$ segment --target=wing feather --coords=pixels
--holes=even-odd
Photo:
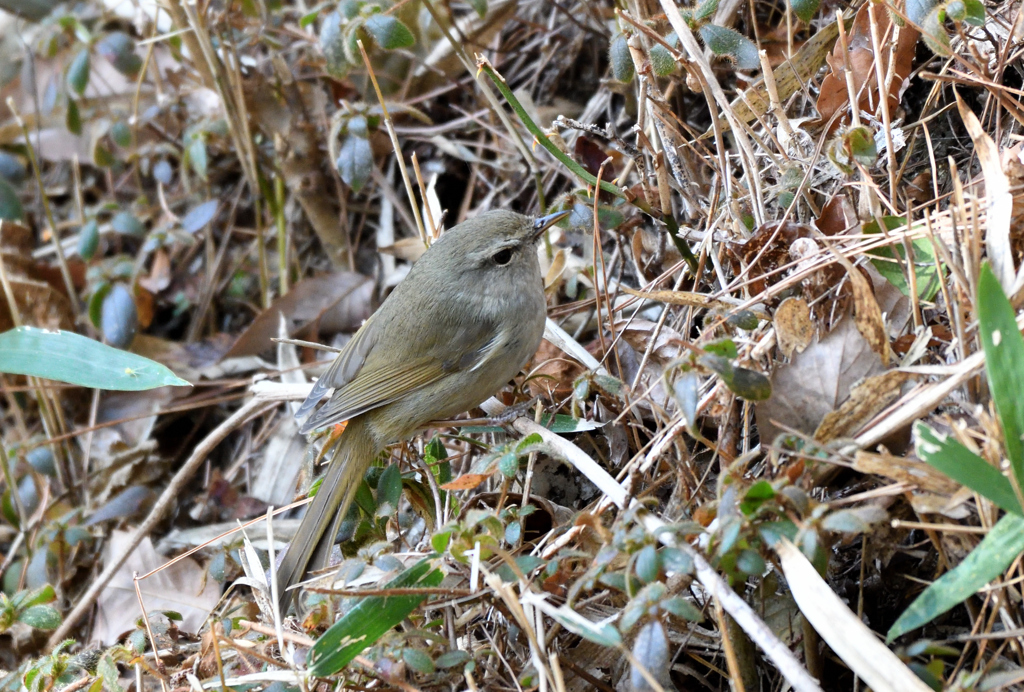
[[[444,350],[449,357],[442,359],[432,355],[422,356],[403,361],[387,359],[369,350],[361,354],[351,351],[348,344],[328,371],[317,383],[303,407],[312,401],[311,409],[331,386],[336,388],[334,396],[308,419],[299,432],[304,434],[316,429],[347,420],[373,409],[393,402],[416,390],[436,382],[452,373],[476,368],[492,354],[498,342],[497,330],[480,327],[469,332],[464,329],[447,342]],[[313,400],[321,381],[325,385],[318,397]],[[357,348],[361,350],[362,344],[371,342],[364,339]],[[369,361],[370,367],[361,367]],[[352,368],[358,361],[358,368]],[[358,332],[353,341],[360,336]]]

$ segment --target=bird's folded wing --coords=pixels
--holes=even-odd
[[[376,319],[377,313],[369,318],[345,345],[327,370],[314,384],[309,394],[295,415],[296,419],[301,419],[309,413],[332,388],[340,388],[352,381],[359,372],[377,340],[380,321]],[[303,426],[303,430],[312,429],[308,426],[312,419]]]
[[[363,367],[345,384],[336,390],[334,396],[315,413],[301,428],[302,433],[350,419],[365,412],[395,401],[412,392],[435,382],[452,373],[476,368],[491,356],[498,341],[496,330],[480,328],[472,334],[461,332],[446,342],[445,359],[432,355],[419,356],[405,360],[364,357],[363,362],[369,361],[368,367]],[[339,354],[339,361],[346,353]]]

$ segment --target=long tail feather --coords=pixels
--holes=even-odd
[[[281,616],[286,614],[297,590],[288,588],[302,581],[307,572],[325,567],[341,521],[350,506],[359,483],[378,450],[367,430],[366,422],[358,417],[351,421],[342,435],[318,493],[308,507],[300,525],[277,569]]]

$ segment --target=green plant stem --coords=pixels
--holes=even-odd
[[[275,178],[274,189],[276,201],[276,214],[275,212],[277,230],[279,277],[279,294],[283,296],[289,291],[288,260],[287,253],[288,243],[286,222],[284,213],[285,197],[284,180],[279,176]]]

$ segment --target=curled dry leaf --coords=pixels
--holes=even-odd
[[[915,485],[923,491],[950,496],[957,491],[960,486],[930,465],[920,460],[892,455],[886,451],[880,454],[863,451],[859,451],[855,454],[853,468],[861,473],[878,475],[899,482]]]
[[[344,271],[300,281],[285,295],[275,300],[269,308],[263,311],[241,335],[225,356],[227,358],[260,354],[272,346],[272,338],[278,336],[279,315],[283,314],[288,322],[289,335],[294,336],[316,321],[331,317],[330,312],[341,311],[345,317],[331,330],[321,323],[324,331],[353,331],[371,313],[370,296],[373,281],[360,274]]]
[[[805,299],[798,297],[792,297],[783,301],[775,312],[773,322],[780,351],[788,358],[792,355],[794,351],[802,353],[812,341],[815,333],[815,325],[811,318],[810,307]]]
[[[883,365],[888,366],[891,358],[891,350],[884,321],[870,281],[847,259],[839,251],[834,254],[839,262],[845,267],[850,278],[854,297],[856,326],[873,350],[880,355]]]
[[[849,397],[840,408],[827,414],[815,432],[814,437],[817,441],[824,443],[843,437],[848,437],[855,433],[872,418],[899,397],[903,385],[912,375],[895,369],[866,379],[851,390]]]
[[[854,79],[854,91],[860,95],[859,107],[863,111],[877,113],[880,91],[876,80],[874,64],[875,57],[871,36],[870,15],[866,4],[861,7],[848,34],[848,53],[844,54],[840,43],[836,42],[833,51],[826,59],[832,71],[823,80],[816,106],[823,121],[827,121],[840,109],[846,107],[849,101],[845,72],[847,59]],[[909,25],[899,27],[891,26],[889,14],[879,5],[874,12],[881,49],[882,73],[888,75],[890,55],[895,55],[893,66],[893,78],[888,88],[888,96],[890,113],[897,108],[903,93],[908,86],[919,32]],[[899,32],[894,53],[886,49],[892,44],[894,30]]]

